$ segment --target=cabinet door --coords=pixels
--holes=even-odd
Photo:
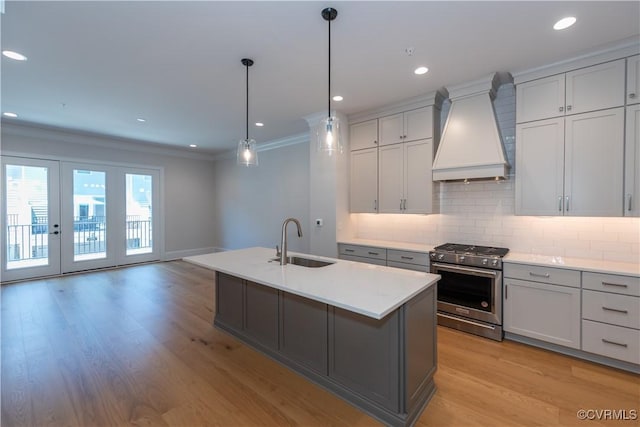
[[[403,144],[385,145],[379,148],[378,178],[379,198],[379,213],[400,213],[402,210],[404,171],[403,173]]]
[[[335,307],[329,307],[329,376],[334,380],[394,412],[399,412],[399,347],[400,339],[399,334],[400,328],[398,310],[382,319],[378,320]]]
[[[580,216],[622,216],[623,200],[624,108],[613,109],[565,117],[565,215]]]
[[[524,83],[517,85],[516,92],[516,119],[517,123],[526,122],[556,117],[564,115],[565,83],[565,74],[560,74]]]
[[[243,326],[243,313],[244,285],[243,280],[239,278],[218,272],[216,275],[216,310],[215,319],[216,323],[220,323],[225,326],[241,332]]]
[[[247,281],[245,291],[245,325],[244,330],[245,334],[262,344],[271,349],[278,350],[278,290],[270,287]]]
[[[433,107],[425,107],[404,112],[404,126],[403,141],[405,142],[425,139],[433,137]]]
[[[575,114],[620,106],[624,105],[625,95],[625,59],[614,61],[573,71],[566,74],[566,114]]]
[[[349,142],[351,150],[357,150],[377,147],[378,139],[378,123],[377,119],[367,121],[350,125],[350,137]]]
[[[640,102],[640,55],[637,55],[627,58],[627,89],[626,104],[636,104]]]
[[[558,118],[517,125],[516,130],[516,175],[515,214],[520,215],[562,215],[563,209],[564,140],[564,118]]]
[[[432,175],[433,141],[430,139],[410,142],[404,144],[404,197],[405,201],[403,207],[405,213],[430,213],[432,209],[433,186]]]
[[[580,288],[575,288],[511,279],[505,279],[504,316],[504,331],[568,347],[580,349],[580,325],[581,321],[580,306]]]
[[[373,213],[377,212],[378,174],[378,148],[355,151],[351,151],[350,194],[350,212],[355,213]]]
[[[404,122],[403,113],[393,115],[384,117],[378,119],[379,127],[379,146],[385,145],[401,143],[404,139]]]
[[[300,364],[323,375],[327,375],[328,358],[327,335],[327,317],[328,309],[326,304],[288,293],[282,291],[280,314],[281,345],[280,349],[281,353]]]
[[[636,217],[640,216],[640,103],[632,106],[627,107],[626,118],[626,134],[625,153],[624,157],[625,161],[625,173],[624,192],[625,196],[624,215],[629,216]]]

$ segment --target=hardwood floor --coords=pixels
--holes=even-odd
[[[2,426],[207,426],[304,425],[368,426],[380,424],[334,396],[212,327],[214,285],[211,271],[180,261],[176,261],[13,284],[2,286],[1,386]],[[575,412],[582,409],[640,410],[640,376],[512,342],[500,343],[439,327],[437,393],[416,424],[420,426],[493,426],[612,425],[612,421],[579,421]],[[622,425],[637,425],[635,421],[617,421]]]

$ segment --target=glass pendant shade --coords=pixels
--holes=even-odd
[[[237,164],[240,165],[249,167],[254,166],[258,166],[258,155],[256,147],[256,141],[253,139],[243,139],[238,142],[237,155]]]
[[[343,153],[343,148],[340,136],[340,126],[339,119],[334,116],[329,116],[320,122],[317,129],[317,148],[318,152],[326,153],[326,154],[331,155],[335,153]]]

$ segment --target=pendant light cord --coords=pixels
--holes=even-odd
[[[249,125],[249,65],[247,62],[246,69],[246,141],[250,140],[249,139],[249,131],[248,133]]]
[[[331,117],[331,61],[331,21],[329,18],[328,23],[328,117]]]

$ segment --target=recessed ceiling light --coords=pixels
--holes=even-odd
[[[195,144],[190,144],[189,147],[193,148],[197,148],[197,145]]]
[[[566,17],[561,19],[555,23],[553,27],[555,31],[556,30],[562,30],[567,28],[571,26],[576,23],[576,18],[571,16],[570,17]]]
[[[428,68],[423,66],[422,66],[415,69],[414,72],[417,75],[422,75],[428,72]]]
[[[256,121],[255,126],[259,127],[263,127],[264,125],[265,124],[261,122],[257,122]]]
[[[146,119],[142,118],[137,118],[136,120],[139,122],[146,122]]]
[[[332,98],[333,100],[338,102],[343,100],[344,99],[341,95],[337,95]]]
[[[5,56],[11,59],[12,59],[20,61],[26,61],[27,57],[17,52],[8,50],[5,50],[1,53]]]
[[[16,118],[19,116],[15,113],[11,112],[5,112],[4,111],[3,116],[12,118]]]

